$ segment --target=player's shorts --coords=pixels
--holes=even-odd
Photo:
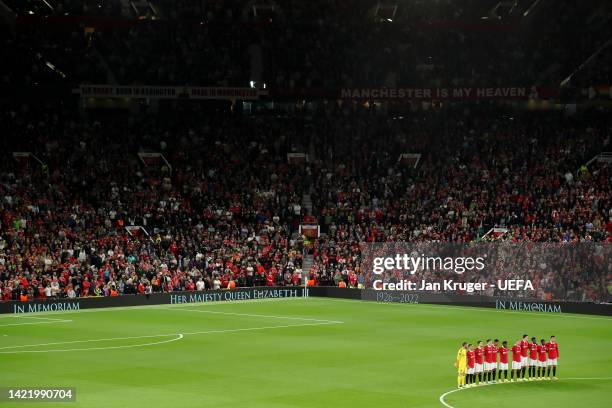
[[[529,361],[528,357],[524,356],[521,356],[521,366],[524,367],[528,366],[528,359]]]
[[[507,370],[508,368],[508,363],[499,363],[499,370]]]
[[[538,365],[538,360],[536,359],[531,359],[530,357],[529,362],[529,366],[537,367]]]
[[[520,362],[512,361],[512,368],[513,370],[517,370],[522,368],[522,362]]]
[[[486,372],[491,371],[491,364],[488,362],[484,362],[484,371]]]
[[[475,373],[482,373],[483,371],[483,365],[478,363],[476,363],[475,366]]]
[[[469,374],[473,374],[475,373],[475,369],[473,366],[472,368],[468,367],[466,373]]]
[[[547,362],[547,366],[557,366],[557,360],[556,358],[554,359],[548,359]]]
[[[542,361],[538,360],[538,367],[546,368],[547,367],[547,363],[546,361]]]

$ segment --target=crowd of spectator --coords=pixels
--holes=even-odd
[[[360,243],[387,242],[475,242],[492,227],[508,229],[500,239],[515,242],[612,242],[612,196],[609,166],[596,162],[585,168],[586,161],[610,146],[611,121],[597,112],[566,116],[562,113],[505,113],[492,108],[463,108],[414,112],[402,118],[384,113],[335,110],[269,116],[223,115],[196,115],[189,107],[148,115],[111,114],[87,119],[73,112],[48,108],[11,110],[3,119],[11,136],[2,140],[2,152],[33,150],[39,160],[2,161],[0,188],[0,278],[4,300],[19,299],[23,291],[30,297],[83,296],[260,285],[294,285],[307,278],[317,284],[346,284],[357,287],[362,280]],[[580,300],[602,300],[607,296],[611,271],[574,268],[564,270],[564,287]],[[321,226],[321,237],[310,239],[296,234],[304,218]],[[311,160],[307,165],[288,165],[287,152],[310,152]],[[136,152],[161,152],[169,163],[142,163]],[[400,153],[420,152],[422,156],[416,167],[398,160]],[[524,269],[518,277],[546,281],[537,271]],[[312,268],[302,271],[303,254],[313,255]],[[303,207],[303,194],[312,196],[312,210]]]
[[[152,291],[225,287],[232,281],[239,286],[293,284],[301,275],[302,250],[292,235],[301,218],[301,204],[304,175],[286,164],[286,152],[300,145],[299,122],[266,121],[249,118],[199,118],[189,121],[187,112],[178,123],[169,117],[143,118],[114,117],[108,120],[80,120],[50,109],[31,120],[36,113],[25,109],[6,112],[3,122],[11,124],[7,130],[11,136],[2,140],[2,152],[11,152],[39,146],[34,153],[44,166],[32,159],[24,163],[4,161],[1,168],[0,202],[0,276],[4,300],[15,299],[23,291],[33,297],[45,297],[47,286],[57,295],[58,284],[62,294],[82,296],[113,293]],[[161,163],[145,167],[135,152],[152,150],[164,153],[172,168]],[[142,226],[131,235],[125,227]]]

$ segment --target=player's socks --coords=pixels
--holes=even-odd
[[[547,372],[547,377],[550,377],[551,367],[548,367]]]
[[[558,367],[554,366],[552,367],[553,373],[553,377],[556,377],[556,368]]]
[[[497,370],[495,369],[493,369],[492,374],[492,380],[495,381],[497,380],[496,375],[497,377]]]

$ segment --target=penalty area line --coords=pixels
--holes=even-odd
[[[72,322],[72,320],[66,319],[62,319],[42,317],[24,316],[19,315],[15,316],[11,316],[11,318],[16,318],[20,320],[23,319],[33,319],[38,321],[31,322],[33,321],[18,323],[0,324],[0,328],[12,326],[35,325],[47,324],[58,323],[67,323]]]
[[[449,404],[444,400],[447,396],[456,392],[479,388],[483,386],[499,385],[508,384],[519,384],[521,383],[505,382],[500,382],[498,383],[486,384],[482,384],[476,387],[463,388],[459,388],[448,391],[442,394],[439,398],[440,403],[448,408],[457,408]],[[557,381],[578,380],[612,380],[612,377],[571,377],[567,378],[561,378]],[[550,380],[544,380],[547,381],[552,381]]]
[[[93,347],[62,349],[40,350],[22,350],[0,351],[0,354],[36,353],[64,352],[81,351],[108,350],[140,347],[163,344],[172,342],[183,339],[184,335],[179,333],[175,334],[167,335],[136,336],[110,339],[99,339],[64,342],[47,343],[43,344],[4,347],[0,349],[6,349],[24,347],[32,347],[50,345],[72,344],[116,340],[158,337],[164,337],[175,336],[171,339],[154,342],[115,346]]]

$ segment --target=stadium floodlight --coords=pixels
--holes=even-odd
[[[535,0],[527,9],[523,14],[523,17],[527,17],[539,4],[542,1],[540,0]]]

